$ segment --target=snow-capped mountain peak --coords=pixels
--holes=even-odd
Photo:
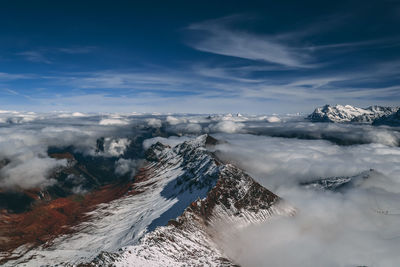
[[[308,120],[309,119],[314,122],[337,122],[341,123],[345,122],[368,123],[372,123],[376,120],[380,118],[385,116],[389,116],[395,113],[399,110],[399,107],[392,107],[372,106],[365,108],[360,108],[349,105],[337,105],[333,106],[329,105],[324,105],[326,106],[316,108],[313,113],[308,116]]]
[[[167,226],[159,227],[142,238],[138,244],[126,247],[119,253],[102,253],[90,264],[94,266],[100,266],[112,264],[118,266],[174,266],[238,266],[226,257],[218,245],[218,240],[224,233],[220,232],[221,226],[231,228],[238,229],[247,225],[264,222],[274,215],[280,215],[289,216],[294,214],[295,210],[274,194],[263,187],[238,168],[230,164],[221,165],[216,185],[210,190],[205,198],[194,201],[187,207],[181,216],[169,221]]]

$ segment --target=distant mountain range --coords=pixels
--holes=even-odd
[[[312,114],[310,114],[307,118],[314,122],[324,122],[347,123],[365,123],[375,125],[381,125],[400,126],[400,107],[394,107],[372,106],[366,108],[362,108],[354,107],[350,105],[337,105],[333,106],[329,105],[324,105],[326,106],[316,108]]]

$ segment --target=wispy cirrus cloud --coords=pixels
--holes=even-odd
[[[96,48],[95,46],[74,46],[72,47],[65,47],[54,49],[57,51],[68,54],[85,54],[93,52]]]
[[[21,56],[27,60],[28,61],[39,63],[52,64],[52,61],[45,56],[43,52],[31,50],[32,51],[26,51],[17,53],[17,55]]]
[[[17,80],[33,78],[35,76],[31,74],[22,74],[18,73],[16,74],[12,73],[0,72],[0,81],[2,81],[7,80],[5,81],[13,80]]]
[[[186,29],[193,38],[186,43],[193,48],[200,51],[221,55],[263,62],[270,64],[274,64],[286,70],[291,69],[310,69],[323,67],[331,62],[326,61],[326,53],[334,52],[343,54],[351,51],[374,47],[374,49],[383,48],[389,45],[398,45],[399,38],[389,38],[355,41],[327,43],[326,41],[322,42],[315,41],[319,35],[324,34],[332,28],[332,22],[322,23],[329,29],[325,29],[319,25],[312,25],[294,31],[282,32],[272,34],[251,32],[247,29],[241,29],[240,25],[253,18],[236,15],[191,24]]]
[[[54,63],[53,57],[64,54],[70,55],[81,54],[87,54],[92,52],[97,48],[93,46],[72,46],[70,47],[49,47],[43,48],[43,47],[35,49],[20,52],[15,54],[22,57],[26,60],[31,62],[40,63],[50,64]]]
[[[4,88],[3,91],[9,94],[14,96],[23,97],[30,100],[34,100],[33,99],[31,96],[24,94],[23,94],[14,90],[8,88]]]
[[[189,42],[190,46],[198,50],[211,53],[247,59],[256,60],[277,64],[288,67],[303,68],[311,67],[311,63],[312,59],[310,55],[306,53],[300,53],[294,49],[270,35],[258,35],[242,30],[234,30],[230,25],[241,17],[235,16],[212,20],[192,24],[187,27],[187,30],[200,34],[199,40]]]

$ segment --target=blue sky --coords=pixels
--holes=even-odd
[[[385,105],[399,105],[400,98],[400,1],[241,1],[151,1],[8,1],[0,2],[0,109],[35,111],[65,110],[89,112],[159,112],[214,113],[222,112],[265,113],[307,112],[322,104]]]

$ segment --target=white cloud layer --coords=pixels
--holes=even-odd
[[[42,188],[54,184],[56,181],[52,178],[56,170],[67,165],[67,161],[55,159],[50,157],[47,152],[49,147],[64,147],[73,146],[76,150],[85,154],[95,156],[118,157],[124,154],[131,141],[126,138],[126,131],[121,124],[113,127],[98,124],[98,116],[82,116],[79,114],[63,117],[59,117],[60,113],[50,113],[48,114],[34,114],[35,117],[28,121],[21,121],[18,123],[14,123],[7,119],[0,129],[0,188],[12,188],[16,189],[37,188]],[[104,152],[96,152],[96,142],[100,137],[104,137]],[[14,116],[19,115],[24,116],[24,113],[10,112],[3,112],[1,116]]]
[[[219,158],[232,162],[243,168],[261,183],[291,203],[298,211],[294,217],[286,218],[276,218],[264,224],[253,226],[238,232],[225,232],[221,229],[221,246],[230,258],[242,266],[394,266],[399,262],[400,257],[397,251],[400,244],[400,209],[398,205],[400,198],[400,148],[378,144],[370,144],[346,146],[338,146],[326,141],[316,140],[304,140],[246,135],[224,135],[217,136],[229,142],[217,146]],[[369,178],[360,182],[356,187],[340,193],[315,191],[300,187],[298,183],[321,178],[356,175],[371,168],[375,169]]]
[[[230,133],[235,133],[240,132],[244,127],[244,125],[245,124],[232,121],[222,121],[215,124],[210,125],[210,127],[209,127],[212,131]]]
[[[107,137],[104,141],[104,153],[103,155],[107,156],[111,156],[116,157],[120,156],[124,154],[128,146],[130,145],[131,141],[126,138],[112,139],[114,138]]]
[[[147,119],[146,121],[148,125],[148,126],[156,128],[160,128],[162,125],[162,121],[159,119],[153,118],[149,118],[151,119]]]
[[[104,118],[106,119],[101,119],[99,123],[99,125],[125,125],[129,124],[129,122],[123,119],[115,118]]]
[[[136,171],[137,168],[139,164],[137,161],[138,160],[130,159],[126,159],[120,158],[115,164],[115,173],[118,175],[124,175],[128,174],[132,177],[135,175]]]

